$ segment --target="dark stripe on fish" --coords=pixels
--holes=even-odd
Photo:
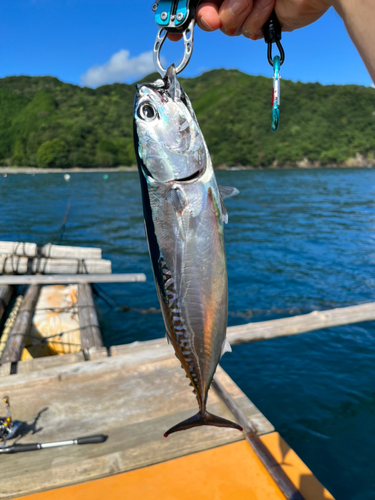
[[[155,226],[152,217],[152,213],[147,184],[144,173],[147,169],[144,164],[138,153],[138,136],[135,122],[134,120],[133,125],[134,144],[136,155],[141,186],[143,210],[145,223],[146,232],[151,260],[155,275],[159,285],[159,289],[164,292],[163,280],[161,271],[159,267],[160,253],[160,248],[155,233]]]

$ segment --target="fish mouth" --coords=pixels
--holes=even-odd
[[[180,182],[178,183],[184,182],[188,182],[199,178],[203,172],[204,168],[203,168],[199,170],[198,170],[189,176],[182,178],[176,178],[171,182]]]

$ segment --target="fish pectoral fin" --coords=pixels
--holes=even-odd
[[[166,437],[175,432],[184,430],[205,425],[220,427],[233,428],[238,430],[243,431],[242,427],[235,423],[231,421],[215,415],[205,412],[203,416],[199,413],[182,422],[181,422],[170,429],[163,435]]]
[[[172,188],[166,193],[165,200],[172,205],[177,212],[182,212],[186,206],[187,204],[186,198],[183,192],[178,188]]]
[[[232,352],[232,350],[231,346],[228,341],[227,338],[225,338],[222,345],[221,356],[221,357],[227,352]]]
[[[222,186],[218,186],[220,197],[222,215],[222,219],[225,224],[229,223],[228,222],[228,215],[227,210],[224,203],[224,199],[229,198],[238,194],[239,190],[233,187]]]
[[[237,188],[225,186],[218,186],[219,191],[221,196],[223,200],[227,198],[229,198],[238,194],[239,194],[239,190]]]

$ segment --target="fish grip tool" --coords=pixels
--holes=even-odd
[[[161,76],[164,77],[167,70],[163,67],[160,56],[164,43],[169,34],[179,34],[183,36],[184,46],[184,54],[182,60],[176,68],[176,75],[184,70],[191,58],[193,50],[196,10],[200,0],[158,0],[151,6],[155,14],[155,21],[159,29],[156,38],[153,51],[154,62]]]
[[[264,38],[267,45],[267,58],[269,63],[273,68],[273,82],[272,105],[272,123],[271,127],[273,131],[277,131],[279,126],[279,119],[280,113],[279,109],[280,103],[280,68],[285,59],[285,53],[281,43],[282,34],[281,31],[281,26],[274,10],[273,10],[269,18],[263,28]],[[272,47],[275,42],[280,55],[272,56]]]

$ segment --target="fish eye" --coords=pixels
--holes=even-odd
[[[142,105],[141,105],[138,111],[138,116],[142,119],[146,121],[151,121],[155,118],[157,113],[155,109],[151,104],[147,103]]]

